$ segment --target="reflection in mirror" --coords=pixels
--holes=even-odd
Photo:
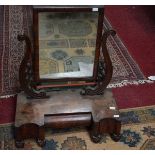
[[[93,70],[95,54],[96,40],[97,33],[98,17],[98,12],[77,12],[73,13],[44,12],[40,12],[39,15],[39,74],[40,78],[49,79],[68,78],[72,78],[93,77]]]

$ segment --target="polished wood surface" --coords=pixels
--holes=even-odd
[[[44,144],[44,130],[46,127],[55,128],[59,129],[69,127],[90,127],[90,136],[94,142],[99,142],[101,137],[102,137],[103,133],[108,133],[113,136],[113,139],[118,139],[115,137],[119,137],[120,127],[120,121],[114,117],[119,116],[119,112],[114,99],[110,91],[106,91],[104,95],[98,96],[81,96],[78,91],[59,91],[57,92],[53,92],[47,95],[51,96],[47,99],[28,99],[24,93],[20,93],[18,96],[17,101],[16,115],[15,124],[16,131],[15,135],[16,139],[16,144],[19,148],[24,145],[24,139],[29,138],[35,138],[39,139],[40,144]],[[28,133],[31,132],[31,134]]]
[[[45,115],[44,120],[45,125],[46,127],[57,128],[59,129],[62,128],[80,127],[86,127],[91,125],[91,117],[92,119],[91,113],[87,112],[86,113],[82,112],[84,113],[75,113],[65,114],[49,115]]]
[[[16,111],[17,111],[16,115],[16,119],[15,126],[17,127],[27,123],[33,123],[37,124],[41,126],[44,125],[44,114],[49,115],[47,114],[55,115],[60,114],[58,115],[64,114],[87,113],[91,113],[93,120],[97,122],[98,121],[102,118],[108,118],[118,114],[118,112],[117,108],[115,104],[115,100],[113,99],[111,91],[107,91],[106,90],[105,95],[97,96],[81,96],[78,90],[74,92],[67,90],[69,91],[57,91],[48,93],[49,98],[45,99],[30,99],[26,97],[25,93],[21,92],[23,93],[18,94]],[[109,107],[115,107],[115,109],[113,110],[109,109]]]

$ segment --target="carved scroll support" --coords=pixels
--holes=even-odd
[[[18,40],[21,41],[25,41],[26,45],[26,51],[24,55],[24,57],[21,63],[19,70],[19,80],[21,88],[27,95],[28,97],[32,98],[36,99],[35,98],[39,99],[40,98],[47,98],[46,93],[42,91],[38,90],[35,89],[35,84],[33,82],[33,76],[34,78],[33,71],[32,60],[33,56],[32,55],[31,42],[29,38],[29,37],[24,34],[25,35],[18,35]]]
[[[112,77],[113,69],[112,63],[110,57],[108,53],[107,46],[106,44],[108,36],[112,35],[113,36],[117,33],[113,30],[109,30],[105,31],[102,37],[102,47],[100,57],[104,56],[102,61],[99,61],[98,74],[97,81],[97,85],[94,87],[86,87],[86,88],[82,90],[81,94],[84,95],[99,95],[103,94],[103,93],[105,89],[109,83]]]

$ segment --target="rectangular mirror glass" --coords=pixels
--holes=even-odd
[[[93,75],[94,61],[95,57],[96,45],[97,30],[98,22],[98,10],[93,12],[70,12],[66,13],[60,12],[39,12],[39,17],[38,21],[39,25],[39,73],[40,79],[48,79],[69,78],[75,78],[92,77]]]

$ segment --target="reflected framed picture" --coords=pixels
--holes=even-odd
[[[33,21],[34,43],[34,59],[33,63],[34,77],[35,82],[40,83],[44,83],[60,85],[95,85],[97,76],[100,52],[102,33],[103,28],[104,10],[104,6],[58,6],[33,6]]]

